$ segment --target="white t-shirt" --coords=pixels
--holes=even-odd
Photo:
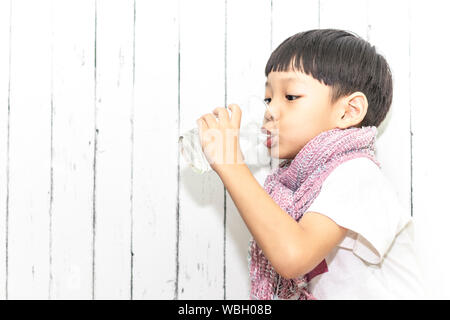
[[[415,252],[414,235],[414,223],[408,211],[401,204],[393,187],[377,165],[366,157],[359,157],[345,162],[336,167],[323,182],[320,193],[305,213],[310,214],[320,213],[328,217],[341,226],[349,229],[347,235],[339,245],[333,249],[326,258],[328,272],[316,276],[310,281],[309,288],[312,294],[318,299],[426,299],[423,283],[423,274]]]

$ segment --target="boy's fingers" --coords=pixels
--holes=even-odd
[[[217,119],[211,114],[205,114],[202,118],[205,122],[206,123],[208,128],[217,128],[218,124]]]
[[[240,108],[237,104],[232,104],[228,106],[230,107],[228,108],[232,111],[231,118],[231,122],[236,128],[240,128],[241,118],[242,112]]]
[[[205,123],[204,124],[204,120],[202,118],[198,118],[196,122],[199,130],[200,135],[203,132]]]
[[[217,116],[219,119],[220,120],[228,122],[230,120],[228,111],[223,107],[218,107],[213,110],[213,114]]]

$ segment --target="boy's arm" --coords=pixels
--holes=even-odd
[[[340,243],[345,236],[347,229],[341,227],[328,217],[317,213],[305,213],[298,223],[271,198],[254,177],[246,164],[233,164],[220,167],[215,170],[225,186],[247,227],[267,258],[278,273],[285,278],[294,278],[307,273],[320,263],[335,246]]]

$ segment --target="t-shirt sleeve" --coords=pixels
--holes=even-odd
[[[337,166],[324,181],[319,194],[305,213],[315,212],[327,216],[337,224],[349,230],[346,236],[339,246],[350,249],[360,258],[371,264],[376,264],[380,263],[393,241],[402,223],[400,218],[401,208],[397,200],[395,191],[377,165],[369,159],[364,157],[349,160]]]

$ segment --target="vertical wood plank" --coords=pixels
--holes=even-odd
[[[270,54],[271,40],[270,36],[271,28],[271,0],[261,1],[255,0],[249,1],[227,0],[227,19],[226,23],[227,29],[226,73],[227,79],[227,104],[238,103],[242,111],[242,119],[240,123],[244,123],[245,117],[254,110],[250,110],[247,104],[249,96],[255,95],[263,99],[265,92],[264,84],[265,82],[264,69]],[[247,257],[249,241],[252,237],[227,191],[226,198],[226,231],[225,254],[225,299],[249,299],[250,293],[250,283]],[[271,167],[257,168],[248,167],[262,186]]]
[[[95,214],[94,299],[129,299],[131,295],[131,218],[130,214],[131,206],[131,116],[133,81],[133,41],[134,19],[134,0],[98,0],[97,6],[96,77],[97,134],[95,194]]]
[[[0,51],[0,70],[3,70],[0,74],[0,209],[0,285],[0,299],[6,299],[7,295],[6,289],[7,281],[7,269],[6,265],[7,257],[7,225],[8,223],[7,216],[8,182],[9,177],[8,174],[9,167],[8,158],[9,153],[8,146],[8,132],[9,118],[8,114],[9,104],[10,52],[10,1],[0,1],[0,41],[2,48]]]
[[[9,197],[8,234],[8,299],[47,299],[49,291],[49,208],[50,201],[51,109],[51,1],[31,1],[24,0],[12,2],[11,29],[12,33],[11,52],[10,123]]]
[[[419,252],[424,268],[429,299],[450,299],[450,276],[446,268],[450,262],[450,252],[448,248],[450,237],[448,230],[450,223],[450,212],[448,204],[448,182],[450,178],[450,171],[447,164],[450,156],[450,150],[447,146],[450,138],[447,128],[450,115],[450,103],[446,96],[448,88],[448,75],[450,71],[450,63],[448,59],[450,44],[446,39],[450,24],[448,17],[450,7],[447,1],[411,1],[411,120],[412,142],[412,194],[413,216],[416,222],[416,236],[419,248]]]
[[[319,28],[319,0],[307,1],[283,0],[272,0],[272,51],[287,38],[299,32]]]
[[[183,160],[181,164],[179,206],[179,256],[178,299],[224,299],[224,188],[222,182],[215,172],[209,172],[203,175],[199,175],[193,172]],[[181,56],[180,67],[180,126],[181,132],[196,127],[196,119],[206,113],[211,113],[214,108],[224,105],[225,83],[225,1],[196,0],[194,1],[180,1],[180,52]]]
[[[177,199],[178,173],[177,169],[178,112],[178,0],[173,0],[160,2],[139,0],[136,4],[135,48],[135,74],[133,124],[133,169],[132,180],[133,196],[132,207],[133,217],[132,246],[133,254],[132,287],[133,299],[174,299],[176,287],[177,257]]]
[[[367,40],[367,27],[368,23],[367,0],[343,0],[339,1],[327,0],[320,0],[320,6],[319,25],[321,29],[326,28],[336,28],[354,32],[363,38]]]
[[[369,0],[367,9],[368,19],[367,40],[376,47],[377,52],[385,57],[391,69],[393,81],[393,101],[386,118],[378,128],[377,145],[377,157],[382,165],[382,171],[392,183],[398,193],[398,198],[410,213],[410,180],[410,111],[409,64],[409,2],[404,0],[392,2],[387,0],[379,1]]]
[[[53,198],[51,210],[52,223],[51,228],[51,298],[60,299],[90,299],[93,295],[93,263],[94,188],[94,154],[96,145],[95,124],[95,51],[96,29],[95,2],[87,0],[81,1],[53,1],[54,16],[53,39],[54,46],[53,61],[53,163]]]

